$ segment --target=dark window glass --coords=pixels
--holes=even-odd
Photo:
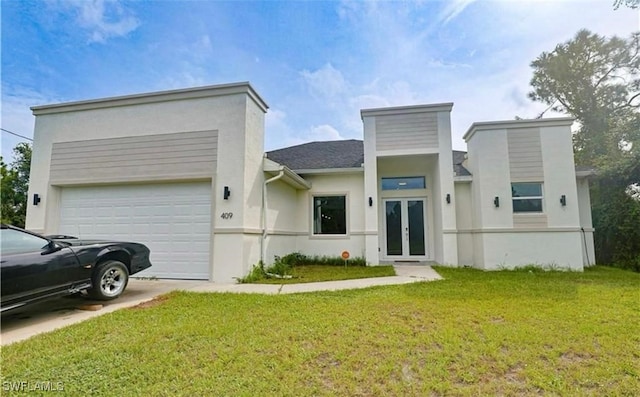
[[[417,189],[424,189],[426,186],[424,177],[399,177],[395,178],[382,178],[382,190],[394,190]]]
[[[425,255],[426,249],[425,245],[424,224],[424,217],[423,200],[410,200],[408,203],[409,231],[409,255]]]
[[[542,203],[543,199],[542,190],[542,183],[532,183],[528,182],[526,183],[512,183],[511,186],[512,190],[513,212],[516,213],[520,213],[543,212]]]
[[[542,199],[520,199],[516,200],[513,200],[513,212],[542,212]]]
[[[387,255],[402,255],[403,251],[402,242],[402,210],[401,201],[387,201],[385,206],[386,214],[386,239]]]
[[[322,196],[320,197],[314,197],[313,201],[314,205],[313,215],[314,217],[314,228],[313,233],[316,234],[342,235],[346,234],[346,196]]]
[[[512,183],[512,197],[542,197],[542,183]]]

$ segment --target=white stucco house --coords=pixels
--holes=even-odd
[[[473,123],[464,136],[469,152],[452,151],[450,115],[452,103],[361,110],[364,140],[313,142],[264,153],[264,117],[269,107],[249,83],[236,83],[32,107],[36,119],[26,228],[42,233],[75,235],[84,238],[110,238],[143,242],[151,248],[153,267],[140,275],[230,282],[246,274],[257,261],[273,262],[274,256],[293,252],[338,256],[344,251],[365,258],[370,265],[400,261],[458,266],[467,265],[487,270],[534,264],[581,270],[595,261],[588,184],[589,170],[576,169],[572,152],[571,119],[564,118]]]

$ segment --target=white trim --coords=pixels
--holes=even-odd
[[[581,227],[547,227],[543,228],[496,228],[474,229],[446,230],[443,231],[443,234],[471,234],[494,233],[529,233],[536,232],[534,233],[545,232],[582,232]],[[592,228],[585,228],[585,232],[593,232],[596,230]]]
[[[314,192],[309,195],[311,200],[310,207],[309,238],[330,239],[337,239],[349,238],[350,234],[350,218],[349,220],[350,213],[349,209],[350,201],[348,192]],[[315,203],[315,197],[340,197],[344,195],[345,201],[345,234],[316,234],[314,231],[315,221],[314,217]]]
[[[244,228],[238,227],[240,228],[214,228],[214,233],[217,234],[250,234],[261,235],[263,231],[259,228]]]
[[[308,169],[297,169],[292,171],[298,174],[316,174],[321,175],[325,174],[348,173],[364,173],[364,167],[354,167],[352,168],[330,168]]]
[[[576,178],[585,178],[590,176],[594,176],[598,173],[594,170],[587,170],[583,171],[577,171],[575,172],[576,176]]]
[[[35,106],[30,108],[34,115],[50,114],[95,109],[163,102],[179,100],[239,94],[247,94],[265,114],[269,107],[266,103],[253,88],[249,82],[235,83],[171,90],[95,99],[55,104]]]
[[[382,261],[415,260],[421,261],[430,259],[429,229],[428,223],[429,219],[427,214],[428,208],[427,196],[419,197],[383,198],[381,207],[383,215],[382,216],[382,240],[380,257]],[[422,201],[423,205],[423,231],[425,255],[415,255],[405,254],[405,250],[409,251],[409,243],[403,238],[402,255],[389,255],[387,252],[387,226],[386,203],[390,201],[397,201],[401,202],[402,214],[402,227],[409,228],[408,211],[408,201]]]
[[[473,181],[473,179],[471,175],[467,176],[454,176],[454,183],[469,183]]]
[[[473,123],[462,137],[467,143],[477,131],[488,130],[503,130],[511,128],[548,127],[551,125],[556,126],[564,126],[566,125],[571,126],[575,119],[570,117],[563,117],[559,118],[538,119],[516,120],[504,120],[500,121],[478,122]]]
[[[376,156],[379,157],[399,156],[414,155],[423,155],[436,154],[440,153],[440,149],[437,147],[433,148],[411,149],[384,150],[376,150]]]
[[[545,206],[544,183],[536,181],[528,182],[515,182],[511,181],[510,185],[512,192],[511,201],[512,199],[512,212],[514,216],[528,216],[545,214]],[[540,196],[513,196],[513,184],[540,184]],[[541,211],[516,211],[513,207],[514,200],[520,201],[527,200],[541,200]]]
[[[364,109],[360,110],[361,118],[373,116],[395,115],[400,114],[420,113],[429,112],[451,112],[453,105],[452,101],[447,103],[423,105],[404,106],[394,107],[376,108]]]
[[[309,190],[312,185],[298,174],[287,167],[265,157],[263,159],[263,171],[273,176],[283,172],[284,174],[282,178],[283,181],[297,190]]]

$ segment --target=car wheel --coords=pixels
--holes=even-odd
[[[125,265],[119,261],[109,260],[98,265],[98,266],[92,278],[93,286],[89,293],[90,297],[100,300],[110,300],[119,297],[124,291],[128,283],[129,273]]]

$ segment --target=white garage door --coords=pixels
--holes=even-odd
[[[148,277],[190,279],[209,279],[209,265],[211,206],[211,184],[207,183],[186,183],[62,188],[61,196],[59,233],[86,238],[141,242],[150,247],[152,267],[135,275]]]

